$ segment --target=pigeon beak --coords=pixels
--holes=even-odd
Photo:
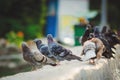
[[[53,66],[57,66],[59,64],[52,64],[52,63],[49,65]]]
[[[39,40],[37,39],[32,40],[35,42],[36,42]]]
[[[43,42],[41,40],[37,39],[33,40],[33,42],[35,42],[37,44],[41,44]]]

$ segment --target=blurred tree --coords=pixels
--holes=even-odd
[[[119,16],[120,12],[120,9],[119,11],[120,5],[119,6],[120,1],[118,0],[107,0],[108,3],[106,4],[108,5],[107,8],[107,13],[108,17],[107,15],[108,20],[108,24],[112,27],[110,28],[118,29],[120,25],[119,23],[120,19],[120,14]],[[90,21],[93,21],[95,24],[96,25],[100,24],[100,19],[101,15],[100,10],[101,12],[101,0],[90,0],[90,9],[93,10],[98,10],[99,13],[98,14],[95,18]]]
[[[13,31],[17,32],[19,31],[23,31],[26,40],[29,39],[37,37],[43,36],[44,28],[46,22],[47,8],[47,4],[48,0],[0,0],[0,30],[0,37],[5,37],[5,36],[8,32]],[[119,0],[108,0],[108,5],[107,9],[108,13],[108,23],[112,28],[116,28],[116,30],[119,26],[120,16],[120,12],[119,8],[120,8],[119,2],[120,2]],[[90,9],[93,10],[98,10],[99,13],[98,14],[95,18],[91,20],[96,25],[98,25],[100,22],[100,13],[101,9],[100,9],[101,4],[101,0],[90,0]],[[31,26],[35,28],[31,29]],[[32,30],[33,31],[28,31],[28,30]],[[34,33],[36,34],[33,34]]]
[[[25,35],[25,37],[23,38],[28,39],[34,38],[39,36],[39,37],[43,34],[43,30],[42,30],[45,23],[46,9],[46,0],[0,0],[0,28],[1,32],[0,33],[0,37],[5,37],[6,33],[10,32],[11,31],[16,31],[14,32],[23,31]],[[34,33],[36,33],[31,35],[32,32]],[[32,30],[32,31],[28,31],[28,30]],[[31,28],[32,25],[32,29]]]
[[[118,29],[120,25],[120,9],[119,11],[120,7],[120,3],[119,5],[120,1],[118,0],[113,0],[115,1],[111,0],[108,0],[108,20],[111,27],[111,28]]]
[[[100,23],[100,16],[101,12],[100,14],[101,8],[100,10],[101,7],[101,3],[100,5],[101,1],[102,0],[90,0],[90,10],[97,10],[98,11],[98,15],[94,18],[89,20],[91,21],[90,22],[94,25],[99,25]]]

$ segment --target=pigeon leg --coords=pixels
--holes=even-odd
[[[89,64],[95,65],[95,63],[94,59],[90,59],[89,62]]]
[[[101,58],[104,51],[105,46],[101,46],[98,52],[97,53],[96,58],[97,56],[97,61]]]
[[[31,72],[32,71],[37,70],[37,67],[36,66],[32,66]]]

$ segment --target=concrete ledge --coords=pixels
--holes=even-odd
[[[89,80],[105,80],[100,78],[104,77],[105,76],[101,74],[104,74],[106,72],[105,67],[105,66],[107,62],[105,59],[101,59],[99,64],[94,66],[95,65],[88,65],[88,63],[86,62],[80,62],[75,60],[70,62],[67,61],[61,62],[61,65],[55,67],[49,66],[45,66],[41,69],[39,69],[35,71],[20,73],[17,74],[12,76],[5,77],[1,79],[0,80],[86,80],[89,78],[87,77],[92,78],[94,78]],[[94,75],[95,74],[99,74],[97,75],[96,75],[92,77],[92,75]],[[99,75],[100,74],[102,75]],[[97,79],[94,79],[95,78]]]
[[[117,72],[116,71],[118,67],[117,59],[118,61],[118,58],[113,60],[114,59],[108,60],[104,58],[103,58],[101,59],[100,60],[97,65],[92,65],[88,64],[88,61],[84,62],[81,62],[76,60],[68,61],[64,61],[60,63],[60,65],[54,67],[50,66],[45,66],[42,68],[35,71],[26,72],[20,73],[14,75],[1,78],[0,80],[115,80],[120,80],[120,77],[119,77],[116,79],[115,78],[116,75],[119,75],[115,73]],[[78,54],[78,52],[81,47],[78,47],[73,49],[74,51],[72,52],[77,52]],[[76,55],[78,55],[77,53]]]

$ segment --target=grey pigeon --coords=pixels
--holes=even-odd
[[[50,53],[48,49],[48,45],[47,44],[43,44],[41,40],[39,39],[35,39],[34,42],[35,42],[38,49],[42,54],[55,61],[57,60],[50,54]]]
[[[48,45],[41,43],[43,42],[39,39],[35,39],[34,42],[35,42],[38,49],[42,54],[50,58],[51,56],[52,58],[52,56],[49,51],[48,49]]]
[[[54,66],[57,64],[55,62],[41,54],[39,51],[35,50],[31,50],[28,46],[26,42],[23,42],[22,44],[22,48],[23,56],[24,60],[31,64],[34,70],[35,69],[36,69],[43,65],[47,64],[50,65]]]
[[[48,34],[47,36],[48,44],[48,48],[51,54],[59,61],[68,60],[68,61],[76,59],[80,61],[81,61],[81,58],[77,56],[72,54],[72,51],[69,50],[65,48],[53,40],[53,38],[51,34]]]

